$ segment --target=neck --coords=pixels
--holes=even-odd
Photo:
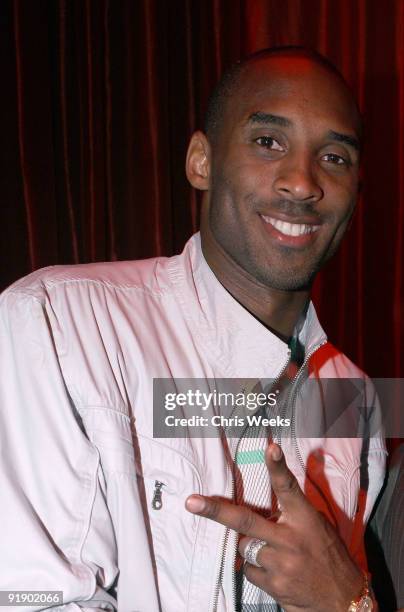
[[[309,290],[295,291],[283,291],[266,286],[258,281],[233,260],[216,241],[207,224],[202,224],[201,229],[202,252],[209,266],[219,281],[225,288],[238,302],[267,327],[284,341],[288,341],[293,334],[295,326],[309,299]]]

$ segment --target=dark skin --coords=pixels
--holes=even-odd
[[[355,145],[335,140],[335,134],[359,140],[360,122],[351,94],[337,77],[305,58],[296,59],[275,57],[252,64],[241,78],[237,93],[228,106],[214,144],[201,132],[196,132],[191,139],[187,159],[187,176],[193,186],[204,191],[201,224],[202,249],[205,257],[218,279],[245,308],[281,337],[289,337],[309,297],[310,285],[317,271],[336,249],[346,229],[355,206],[358,187],[359,155]],[[268,234],[269,225],[263,222],[262,215],[297,224],[301,223],[317,228],[308,244],[291,244],[286,238]],[[283,126],[265,120],[272,117],[284,118],[289,125]]]
[[[248,311],[282,339],[288,339],[308,301],[311,285],[316,273],[336,250],[347,228],[356,203],[359,179],[360,118],[349,90],[335,74],[307,57],[287,55],[254,60],[244,70],[214,138],[197,131],[193,136],[188,151],[186,168],[189,181],[196,188],[204,191],[201,225],[202,249],[207,262],[221,283]],[[274,491],[283,510],[277,522],[268,521],[246,508],[226,502],[195,495],[188,498],[185,506],[189,511],[219,522],[244,535],[265,540],[268,544],[259,554],[260,569],[246,565],[246,578],[274,597],[287,612],[307,611],[316,612],[331,611],[346,612],[351,601],[362,592],[363,574],[354,563],[334,528],[306,499],[277,445],[273,444],[268,448],[266,460]],[[239,549],[243,554],[247,539],[242,537]]]
[[[260,568],[246,564],[244,571],[248,580],[273,596],[286,612],[347,612],[350,602],[360,594],[363,584],[363,576],[350,557],[344,544],[331,524],[308,501],[301,490],[294,475],[288,469],[279,445],[271,444],[266,451],[266,462],[270,475],[272,487],[282,511],[276,522],[268,521],[248,508],[197,495],[189,496],[185,507],[192,512],[218,522],[242,534],[239,544],[239,551],[242,555],[250,538],[257,538],[268,543],[258,554],[257,558]]]

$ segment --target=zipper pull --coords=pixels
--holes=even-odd
[[[155,510],[160,510],[162,507],[162,489],[165,484],[165,483],[156,480],[152,502],[152,508]]]

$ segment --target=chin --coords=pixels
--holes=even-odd
[[[310,290],[314,279],[314,277],[306,278],[294,278],[289,276],[281,279],[268,278],[266,284],[269,287],[276,290],[288,292],[299,291],[306,291]]]
[[[260,267],[255,268],[253,272],[254,277],[268,287],[274,289],[281,291],[305,291],[310,290],[319,268],[317,267],[304,272],[299,268],[284,267],[281,269],[276,270],[274,266]]]

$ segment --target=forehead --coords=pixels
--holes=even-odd
[[[315,122],[319,127],[323,124],[326,129],[344,129],[360,135],[360,118],[350,90],[340,78],[330,70],[314,61],[304,57],[273,57],[247,64],[242,71],[226,108],[224,120],[228,127],[241,123],[253,113],[259,111],[269,112],[291,119],[293,123],[302,123]]]

